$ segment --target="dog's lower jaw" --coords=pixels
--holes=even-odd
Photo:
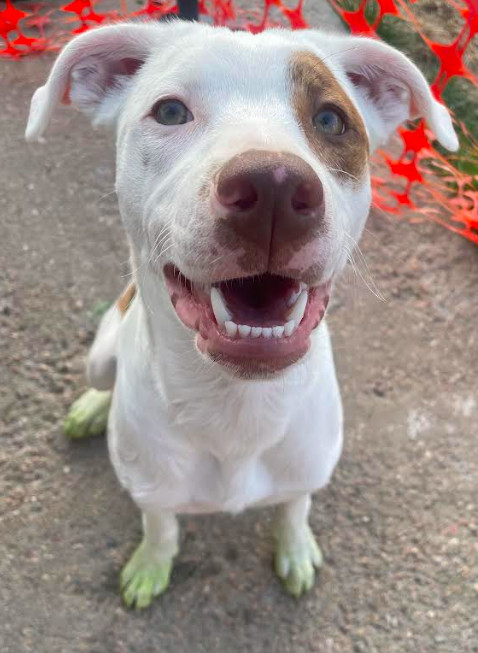
[[[248,380],[253,381],[274,379],[282,376],[292,367],[304,361],[308,351],[308,349],[294,357],[290,357],[287,361],[283,362],[282,366],[278,367],[266,359],[258,359],[249,361],[247,366],[243,366],[242,361],[236,361],[232,358],[223,357],[219,354],[203,354],[206,358],[216,363],[231,376],[243,380]],[[196,345],[199,352],[202,353],[201,348],[198,343]]]

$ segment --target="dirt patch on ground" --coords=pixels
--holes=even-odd
[[[286,596],[271,570],[270,511],[257,511],[236,517],[214,516],[182,520],[183,542],[169,592],[144,614],[129,613],[121,604],[117,574],[140,538],[140,516],[113,476],[103,438],[76,444],[66,442],[60,427],[68,406],[84,389],[83,361],[96,324],[95,312],[125,284],[127,254],[114,199],[112,138],[91,129],[84,118],[66,110],[60,111],[45,145],[27,146],[21,141],[30,94],[51,65],[48,58],[2,64],[1,172],[0,279],[1,467],[0,648],[7,653],[193,653],[210,652],[287,653],[469,653],[478,651],[478,441],[476,427],[478,415],[478,248],[431,223],[416,224],[372,214],[362,245],[364,260],[356,277],[351,270],[339,284],[330,318],[347,419],[345,452],[331,485],[314,500],[312,523],[325,553],[326,565],[313,592],[299,603]],[[383,302],[365,287],[362,276],[385,296]]]

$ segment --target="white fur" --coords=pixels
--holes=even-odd
[[[298,364],[269,380],[240,380],[196,352],[195,333],[180,325],[169,300],[161,274],[165,262],[173,262],[186,276],[200,282],[241,274],[237,255],[217,246],[213,256],[212,216],[204,193],[215,171],[234,155],[251,148],[291,152],[312,165],[324,187],[328,236],[309,243],[293,263],[299,267],[322,263],[321,284],[343,269],[353,245],[359,240],[370,206],[371,191],[368,171],[361,180],[345,180],[316,157],[297,121],[291,101],[288,67],[294,53],[308,49],[325,61],[361,112],[373,147],[384,142],[401,121],[418,114],[424,116],[442,144],[454,150],[458,144],[447,111],[433,99],[421,72],[400,53],[378,42],[312,31],[293,33],[275,29],[255,36],[201,25],[169,24],[138,24],[101,28],[76,38],[60,55],[46,84],[35,93],[26,135],[30,139],[40,137],[70,82],[69,100],[98,122],[117,123],[117,190],[121,213],[131,245],[134,275],[139,291],[125,318],[120,320],[114,308],[104,320],[90,358],[90,380],[100,388],[115,384],[109,427],[109,451],[119,479],[154,525],[156,513],[197,512],[224,510],[236,512],[252,505],[292,501],[326,485],[340,456],[342,444],[342,409],[326,323],[314,331],[310,353]],[[196,119],[178,128],[163,127],[147,116],[158,98],[173,96],[184,100]],[[143,64],[137,73],[131,73],[131,61]],[[300,516],[309,503],[299,500]]]

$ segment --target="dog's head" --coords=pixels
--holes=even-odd
[[[196,343],[201,353],[242,373],[271,373],[285,368],[308,352],[311,333],[324,316],[334,275],[343,268],[362,231],[371,204],[369,156],[404,121],[421,115],[442,145],[453,151],[459,145],[447,110],[433,98],[422,74],[403,54],[374,40],[309,31],[272,30],[256,35],[178,22],[166,24],[126,24],[100,28],[75,38],[61,53],[47,82],[34,94],[26,135],[31,140],[42,134],[57,103],[72,103],[92,117],[94,123],[117,124],[117,191],[121,213],[130,239],[135,265],[145,270],[168,290],[171,301],[164,310],[174,311],[183,325],[197,332]]]

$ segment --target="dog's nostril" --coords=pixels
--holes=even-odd
[[[309,209],[309,205],[307,203],[296,197],[295,196],[292,200],[292,206],[294,210],[299,212],[306,211]]]
[[[234,202],[234,206],[241,211],[247,211],[252,209],[257,203],[258,197],[256,190],[251,186],[248,193],[243,195]]]
[[[224,184],[219,184],[217,190],[217,195],[221,204],[227,208],[233,208],[242,211],[249,211],[255,206],[258,200],[258,194],[256,189],[252,183],[246,179],[240,177],[226,181]]]
[[[323,201],[323,190],[320,181],[313,182],[305,182],[298,185],[295,190],[291,198],[292,209],[297,212],[306,214],[311,213],[320,207]]]

